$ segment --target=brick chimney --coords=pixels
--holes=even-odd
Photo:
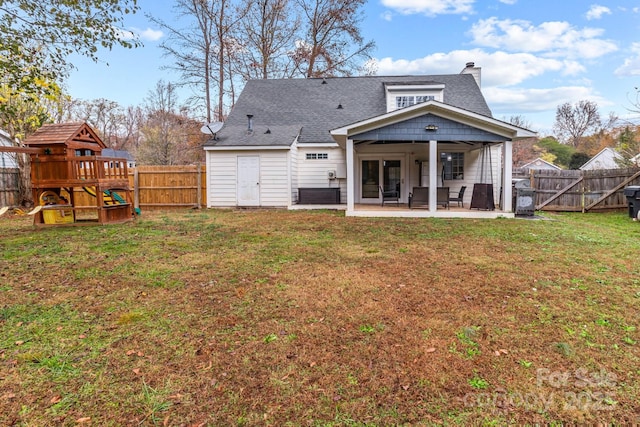
[[[481,88],[481,67],[476,67],[474,62],[467,62],[465,67],[461,72],[460,74],[472,74],[479,88]]]

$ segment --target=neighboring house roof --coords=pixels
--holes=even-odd
[[[129,162],[135,162],[135,160],[133,156],[128,151],[124,150],[117,150],[109,148],[106,148],[102,150],[102,156],[106,157],[110,157],[122,159],[126,159]]]
[[[212,140],[205,143],[205,147],[244,146],[289,146],[297,139],[299,143],[335,143],[329,131],[387,113],[385,85],[404,84],[444,84],[443,100],[445,104],[464,109],[483,116],[491,117],[491,112],[472,74],[454,74],[447,75],[413,76],[376,76],[305,79],[269,79],[248,81],[223,127]],[[248,130],[248,115],[252,116],[252,132]]]
[[[620,167],[616,160],[623,160],[623,156],[610,147],[606,147],[579,168],[581,170],[615,169]]]
[[[521,166],[520,165],[520,169],[535,170],[561,170],[560,167],[541,158],[537,158]]]

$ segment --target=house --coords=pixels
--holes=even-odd
[[[618,162],[624,161],[623,156],[616,151],[610,147],[606,147],[603,149],[578,169],[583,170],[592,170],[613,169],[617,169],[621,167]]]
[[[561,170],[560,167],[541,158],[537,158],[525,164],[518,168],[520,172],[524,173],[528,173],[532,170]]]
[[[18,168],[18,166],[15,153],[5,152],[0,151],[0,169],[13,169]],[[0,129],[0,146],[8,147],[12,147],[14,145],[8,133]]]
[[[110,148],[104,148],[102,151],[102,157],[110,157],[120,159],[126,159],[127,163],[127,167],[131,169],[135,168],[136,164],[133,155],[126,150],[118,150]]]
[[[207,207],[283,207],[288,209],[322,207],[340,204],[350,216],[472,216],[480,212],[489,217],[508,216],[512,213],[511,190],[512,140],[535,136],[533,132],[493,118],[480,89],[481,69],[469,62],[460,74],[413,76],[378,76],[300,79],[250,80],[246,85],[224,125],[205,145],[207,174]],[[438,187],[447,187],[455,195],[462,186],[468,187],[463,206],[472,207],[463,212],[437,208]],[[428,187],[427,209],[408,209],[407,203],[414,187]],[[381,207],[383,191],[397,191],[399,208]],[[501,209],[493,211],[494,201]]]

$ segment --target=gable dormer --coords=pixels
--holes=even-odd
[[[387,113],[395,110],[431,100],[444,102],[444,96],[443,96],[445,85],[437,82],[406,82],[402,83],[396,82],[388,82],[384,84],[386,96]]]

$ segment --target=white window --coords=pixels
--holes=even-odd
[[[328,153],[306,153],[306,159],[309,160],[324,160],[328,159]]]
[[[396,108],[403,108],[414,104],[414,97],[412,96],[397,96],[396,99]]]
[[[442,153],[440,154],[442,166],[442,178],[445,180],[460,180],[464,179],[464,153]]]
[[[396,96],[396,108],[402,108],[435,99],[435,96],[431,95],[427,96],[428,95],[421,95],[419,96]]]
[[[421,103],[436,99],[434,98],[436,97],[432,95],[428,96],[424,95],[426,96],[416,96],[416,103]]]

